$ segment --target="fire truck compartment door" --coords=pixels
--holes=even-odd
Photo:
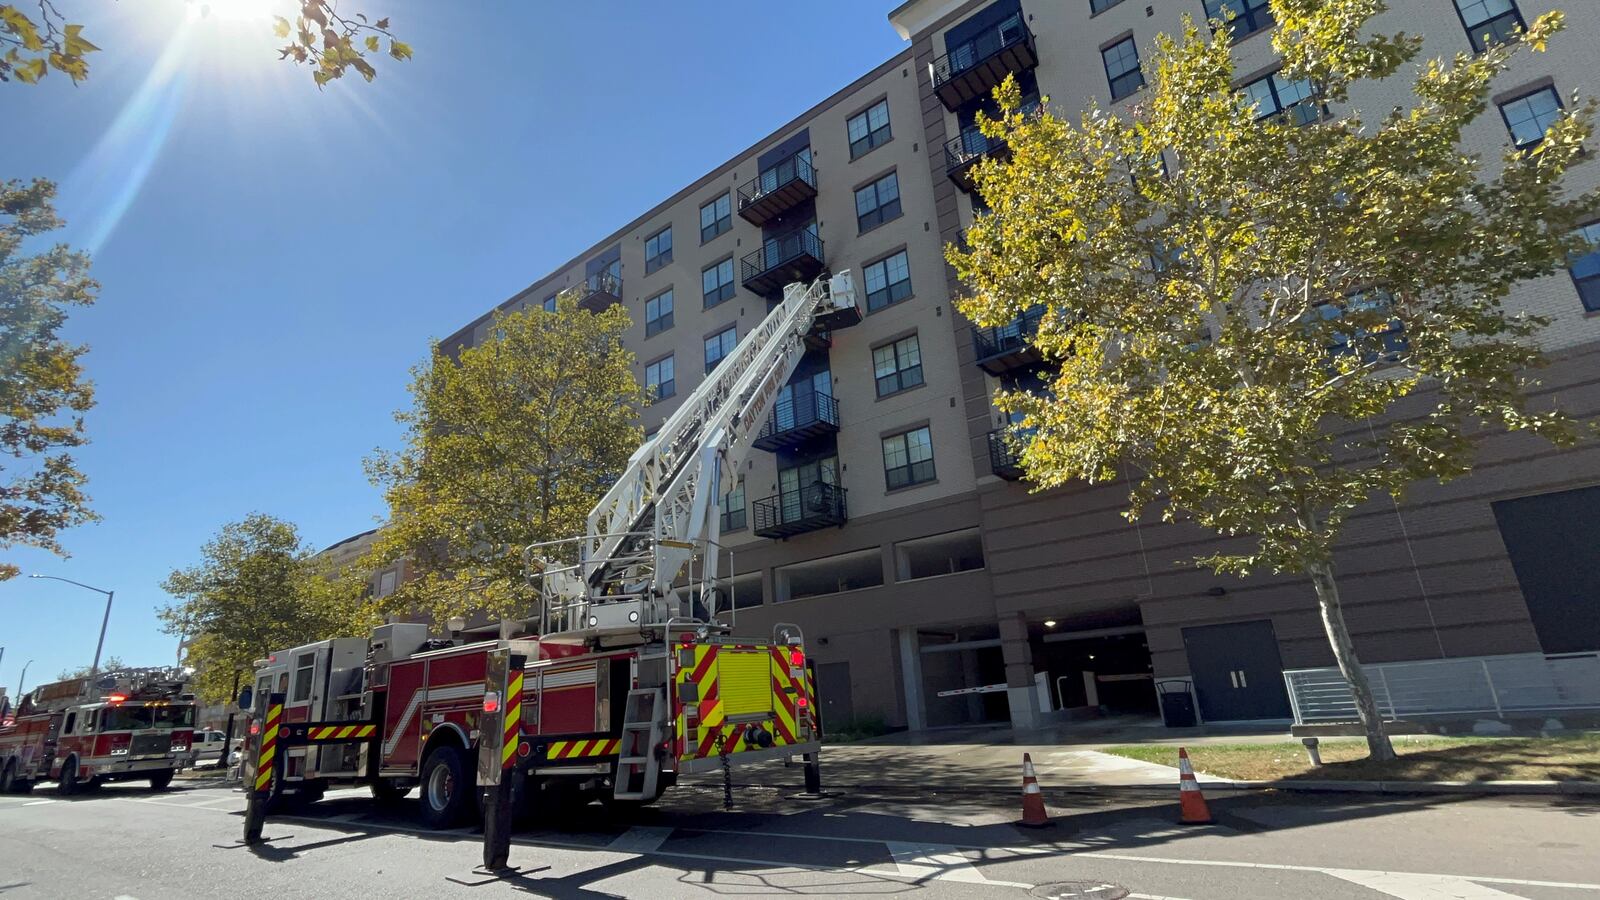
[[[771,717],[773,707],[772,686],[772,657],[766,649],[754,650],[723,649],[717,656],[718,682],[718,695],[721,699],[725,716],[732,720],[747,716],[761,718]]]

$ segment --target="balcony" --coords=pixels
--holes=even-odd
[[[839,429],[838,401],[831,396],[812,392],[797,395],[790,394],[780,397],[774,411],[754,442],[756,448],[772,452],[800,446],[816,438],[837,433]]]
[[[1010,152],[1008,144],[1003,139],[986,137],[976,126],[972,126],[955,138],[945,144],[946,174],[963,191],[970,193],[976,188],[971,176],[972,171],[980,160],[987,158],[1002,160],[1009,158]],[[1021,111],[1024,116],[1030,116],[1040,110],[1039,100],[1033,97],[1023,104]]]
[[[809,282],[821,274],[825,267],[822,241],[810,229],[802,229],[779,238],[765,241],[762,248],[744,257],[742,261],[742,283],[745,288],[761,296],[775,296],[785,285],[796,282]]]
[[[820,481],[771,497],[754,501],[754,534],[761,537],[779,539],[843,524],[847,518],[845,489]]]
[[[1020,449],[1014,437],[1007,437],[1011,433],[1007,428],[989,432],[987,439],[992,473],[1005,480],[1012,481],[1022,480],[1025,473],[1022,466]]]
[[[1041,307],[1034,307],[1004,326],[989,328],[974,327],[973,334],[976,363],[988,373],[998,376],[1034,365],[1042,360],[1042,356],[1030,341],[1037,332],[1045,310]]]
[[[586,280],[584,293],[578,304],[579,307],[598,313],[622,301],[622,279],[618,276],[605,271],[588,276]]]
[[[738,190],[738,212],[741,217],[759,228],[817,195],[816,176],[810,162],[810,152],[808,148],[761,173],[758,177]]]
[[[953,112],[975,98],[987,97],[1009,75],[1031,70],[1039,64],[1034,39],[1019,13],[1007,19],[998,26],[951,50],[947,55],[939,57],[930,65],[934,89],[948,110]]]

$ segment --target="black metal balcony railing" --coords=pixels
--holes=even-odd
[[[1031,70],[1039,64],[1033,36],[1020,12],[934,60],[931,66],[933,87],[943,103],[953,112],[974,98],[987,96],[1009,75]]]
[[[988,447],[992,473],[1000,478],[1013,481],[1020,480],[1025,474],[1021,460],[1021,450],[1017,436],[1006,429],[988,432]]]
[[[974,327],[973,334],[976,363],[991,374],[1000,375],[1037,363],[1042,358],[1031,342],[1038,329],[1044,313],[1043,307],[1033,307],[1006,325],[990,328]]]
[[[584,296],[579,303],[580,307],[598,312],[620,302],[622,298],[622,278],[605,270],[591,275],[586,279]]]
[[[837,433],[839,429],[838,401],[832,396],[813,392],[780,396],[773,412],[753,443],[756,448],[772,452],[801,445],[821,436]]]
[[[946,170],[947,176],[965,191],[972,191],[975,186],[971,178],[971,171],[979,161],[985,158],[1003,159],[1010,155],[1006,140],[985,136],[977,126],[972,126],[945,144]],[[1020,108],[1023,116],[1031,116],[1041,109],[1038,99],[1030,99]]]
[[[845,488],[819,481],[770,497],[754,501],[754,532],[757,536],[769,538],[783,538],[807,532],[844,524],[847,518]]]
[[[807,148],[769,168],[738,190],[738,212],[741,217],[759,227],[817,195],[816,175],[810,161],[810,150]]]
[[[748,289],[760,295],[768,295],[779,291],[787,284],[799,281],[810,281],[822,272],[825,266],[822,241],[811,229],[802,229],[779,238],[766,240],[761,248],[742,258],[742,283]]]

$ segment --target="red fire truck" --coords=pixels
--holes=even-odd
[[[803,758],[808,790],[819,790],[821,722],[799,627],[782,623],[763,636],[737,635],[737,605],[727,591],[732,562],[719,542],[718,500],[757,438],[789,425],[797,414],[784,388],[807,350],[860,319],[849,272],[810,285],[790,285],[783,298],[642,446],[589,516],[585,536],[524,548],[527,570],[541,597],[537,615],[431,640],[424,625],[390,623],[363,639],[336,639],[287,649],[261,661],[245,707],[255,705],[246,781],[277,796],[316,801],[329,787],[366,783],[378,799],[399,797],[420,785],[423,819],[436,827],[456,826],[474,812],[480,785],[500,785],[503,768],[524,797],[550,802],[595,799],[622,806],[651,803],[680,776],[782,757]],[[258,759],[271,759],[272,773],[252,771]],[[783,510],[810,508],[796,497]]]
[[[114,671],[42,685],[22,699],[13,723],[0,727],[0,792],[27,793],[38,781],[54,780],[61,795],[93,789],[108,781],[147,780],[155,791],[167,788],[177,770],[189,763],[196,709],[181,673],[168,667]]]

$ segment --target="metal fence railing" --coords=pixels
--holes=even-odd
[[[1555,655],[1525,654],[1416,661],[1363,665],[1382,716],[1387,720],[1469,714],[1504,718],[1512,714],[1564,710],[1600,710],[1600,652]],[[1357,717],[1353,696],[1337,667],[1285,671],[1284,675],[1296,724],[1356,721]]]

